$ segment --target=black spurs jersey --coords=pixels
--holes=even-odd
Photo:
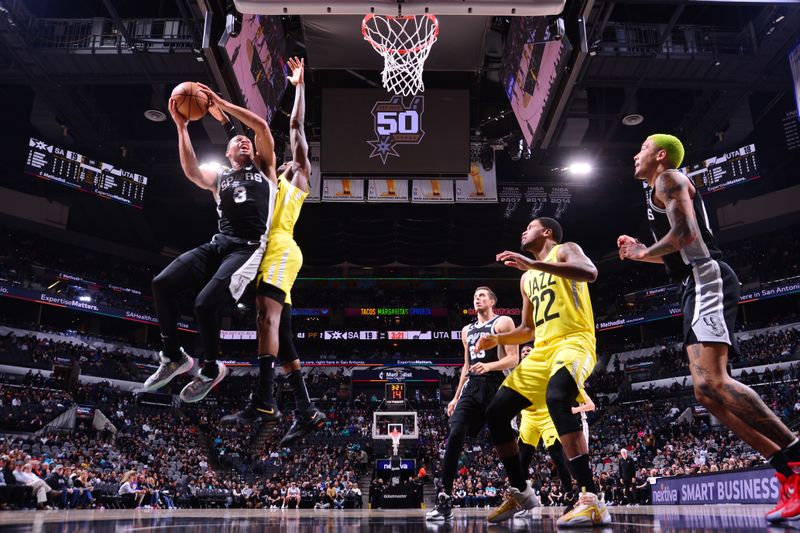
[[[673,281],[680,282],[692,273],[692,265],[705,259],[721,259],[722,255],[711,230],[706,210],[700,192],[696,190],[692,203],[695,216],[700,233],[699,237],[696,241],[677,252],[663,256],[663,260],[668,274]],[[645,188],[648,221],[654,238],[657,242],[669,232],[671,225],[665,210],[656,206],[652,198],[653,190],[649,186]]]
[[[253,163],[239,169],[224,168],[219,171],[217,181],[218,187],[215,196],[217,203],[217,210],[219,217],[219,230],[222,234],[251,241],[257,241],[267,233],[271,224],[277,188]]]
[[[485,334],[496,334],[495,327],[500,316],[496,316],[484,324],[479,324],[477,320],[469,325],[466,332],[466,339],[470,360],[470,365],[494,362],[499,360],[498,353],[498,347],[483,351],[475,352],[475,344],[480,337]],[[482,375],[489,377],[503,379],[506,375],[501,371],[493,371]]]

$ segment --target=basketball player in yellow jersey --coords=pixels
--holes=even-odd
[[[488,349],[496,345],[519,344],[535,340],[533,354],[521,362],[506,379],[488,408],[489,427],[498,455],[505,467],[509,478],[511,498],[489,515],[488,520],[494,522],[505,520],[521,509],[530,508],[535,496],[521,469],[518,447],[510,421],[520,412],[529,407],[548,409],[578,485],[583,490],[577,506],[557,520],[561,527],[595,526],[610,523],[610,517],[603,503],[598,500],[589,461],[588,447],[578,417],[570,411],[596,363],[594,321],[587,283],[596,280],[598,270],[576,243],[562,243],[563,229],[553,218],[541,217],[533,220],[522,234],[521,249],[534,255],[534,259],[507,250],[497,255],[497,260],[525,272],[520,283],[523,304],[522,322],[513,332],[486,336],[478,342],[476,349]],[[536,364],[537,359],[547,361],[545,365]]]
[[[294,106],[290,120],[290,141],[293,159],[278,168],[278,187],[272,224],[267,238],[268,244],[258,270],[257,283],[257,332],[259,356],[259,378],[249,404],[241,411],[223,418],[222,423],[274,421],[280,417],[274,398],[274,367],[276,359],[280,360],[295,397],[295,422],[281,442],[281,447],[287,447],[323,424],[326,417],[310,401],[301,370],[298,355],[294,346],[291,323],[291,301],[290,292],[303,262],[302,252],[292,236],[304,201],[308,194],[311,170],[303,124],[305,107],[304,94],[304,60],[293,58],[288,61],[292,74],[289,79],[296,89]]]

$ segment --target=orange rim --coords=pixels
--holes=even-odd
[[[381,53],[395,54],[402,55],[410,53],[415,53],[431,46],[438,39],[439,28],[438,19],[432,14],[422,15],[432,21],[434,25],[434,34],[426,41],[421,43],[415,47],[410,49],[404,48],[388,48],[375,42],[369,35],[367,31],[367,25],[370,21],[378,16],[382,17],[389,21],[398,20],[408,20],[416,18],[414,15],[408,16],[376,15],[374,14],[367,14],[362,21],[362,37],[366,40]]]

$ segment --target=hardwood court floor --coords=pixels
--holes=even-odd
[[[255,532],[263,533],[326,532],[386,532],[403,533],[418,532],[439,533],[462,532],[469,533],[514,531],[557,532],[556,520],[561,513],[559,508],[535,509],[532,518],[511,520],[501,525],[488,525],[485,520],[488,509],[454,509],[454,519],[448,523],[425,523],[425,510],[282,510],[202,509],[170,510],[24,511],[0,512],[0,532],[69,533],[97,532],[102,533],[150,532],[235,533]],[[731,505],[727,506],[675,506],[611,507],[612,524],[607,528],[585,529],[581,531],[640,533],[645,531],[686,533],[731,531],[777,533],[794,529],[768,525],[762,516],[769,506],[757,505]]]

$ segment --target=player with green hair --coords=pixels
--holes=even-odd
[[[666,160],[672,169],[677,169],[682,162],[685,154],[685,150],[681,141],[676,137],[672,135],[659,133],[650,135],[648,138],[658,150],[663,150],[666,154]]]
[[[680,287],[684,343],[688,354],[695,398],[712,414],[721,421],[740,438],[764,456],[775,469],[780,484],[779,501],[765,516],[769,522],[800,520],[800,439],[775,414],[751,388],[735,380],[727,371],[728,356],[739,352],[734,334],[740,291],[740,283],[734,271],[722,259],[722,254],[715,240],[700,193],[688,177],[676,169],[683,162],[684,150],[681,141],[672,135],[656,134],[647,138],[634,158],[636,179],[646,182],[646,210],[651,232],[656,241],[650,247],[627,235],[621,235],[617,241],[620,259],[664,264],[670,278]]]

